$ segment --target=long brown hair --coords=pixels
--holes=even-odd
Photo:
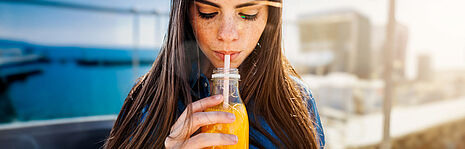
[[[164,148],[165,138],[169,135],[171,127],[176,120],[176,109],[179,101],[186,105],[191,104],[195,97],[191,93],[191,88],[188,81],[195,55],[199,50],[189,19],[189,8],[193,0],[172,0],[169,24],[168,30],[161,51],[149,72],[139,79],[137,84],[133,87],[126,99],[110,134],[104,146],[106,148]],[[268,22],[259,40],[260,44],[246,59],[239,68],[242,78],[240,83],[241,89],[241,97],[247,105],[252,100],[254,105],[253,112],[255,116],[254,120],[250,120],[250,126],[255,128],[262,133],[280,148],[303,148],[310,149],[319,147],[316,141],[314,127],[308,111],[305,99],[308,95],[302,93],[298,85],[290,76],[300,77],[289,64],[282,51],[282,8],[269,7]],[[280,140],[275,138],[265,130],[259,122],[258,116],[262,117],[269,125]],[[143,116],[142,111],[148,105],[144,121],[140,121]],[[251,138],[251,143],[259,145],[257,141]],[[282,0],[271,0],[278,2]]]

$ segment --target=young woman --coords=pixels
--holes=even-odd
[[[282,51],[282,9],[281,0],[260,1],[256,0],[172,0],[169,25],[163,46],[151,69],[147,74],[140,78],[127,97],[115,123],[110,135],[105,144],[105,148],[200,148],[219,145],[231,145],[237,143],[237,137],[230,134],[208,133],[198,133],[198,129],[203,126],[219,123],[231,123],[234,119],[234,115],[226,112],[202,112],[207,108],[217,105],[222,102],[221,96],[211,96],[210,84],[212,69],[223,66],[224,55],[231,55],[231,67],[238,68],[241,76],[240,86],[240,95],[245,102],[249,117],[249,129],[250,148],[299,148],[312,149],[324,147],[324,136],[315,102],[310,91],[301,80],[299,76],[288,62]]]

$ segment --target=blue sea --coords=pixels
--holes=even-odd
[[[10,111],[5,111],[7,108],[0,109],[0,113],[7,113],[12,118],[6,122],[17,121],[43,120],[52,119],[104,115],[118,114],[127,95],[132,87],[135,83],[136,78],[146,73],[150,68],[158,53],[158,49],[140,49],[136,51],[130,48],[115,48],[107,47],[103,48],[95,47],[65,47],[37,45],[21,42],[4,40],[0,40],[0,51],[4,54],[0,55],[0,60],[13,59],[12,62],[0,63],[0,75],[2,82],[2,90],[0,97],[0,106],[5,107],[9,107]],[[133,66],[133,57],[137,57],[139,64],[135,69]],[[37,59],[26,59],[32,56]]]

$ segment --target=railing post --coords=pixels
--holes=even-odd
[[[393,88],[394,84],[392,78],[392,54],[394,46],[394,41],[395,43],[394,37],[396,32],[395,25],[396,27],[395,8],[395,0],[389,0],[388,19],[386,32],[385,49],[384,48],[385,56],[384,62],[385,68],[384,73],[385,85],[383,113],[384,117],[383,128],[383,135],[381,145],[381,149],[390,149],[391,147],[390,129],[392,101],[393,93]]]

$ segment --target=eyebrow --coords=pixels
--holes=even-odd
[[[195,2],[203,3],[204,4],[219,8],[222,8],[220,6],[212,2],[205,0],[195,0]]]
[[[239,8],[247,7],[257,5],[257,3],[255,2],[248,2],[246,3],[240,4],[235,7],[236,9]]]
[[[252,6],[260,4],[271,5],[267,3],[268,2],[263,3],[263,1],[257,0],[259,1],[254,1],[241,4],[240,4],[234,7],[237,8],[235,9],[246,7]],[[197,2],[212,6],[214,7],[221,8],[221,6],[218,6],[220,5],[214,3],[207,0],[194,0]],[[272,5],[274,4],[270,4]]]

